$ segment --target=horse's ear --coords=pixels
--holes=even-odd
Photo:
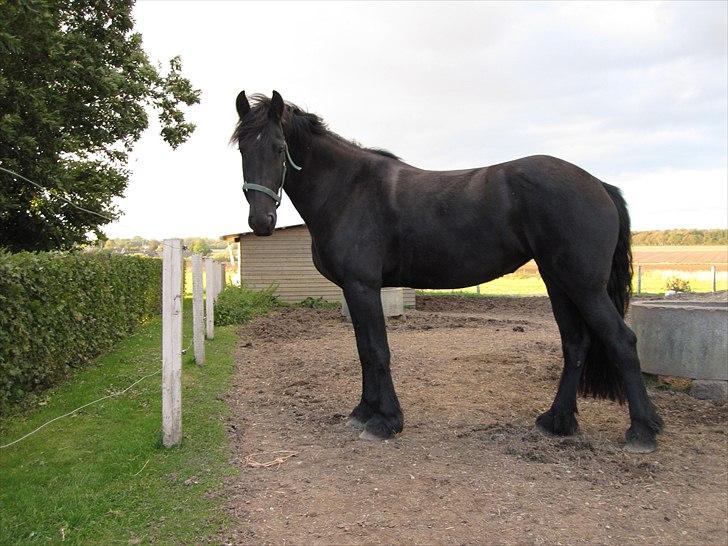
[[[236,108],[241,120],[250,110],[250,105],[246,96],[245,91],[241,91],[238,95],[236,99]]]
[[[276,121],[280,123],[283,117],[284,107],[284,102],[281,96],[275,89],[272,93],[269,112],[270,116]]]

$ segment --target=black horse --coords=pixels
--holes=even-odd
[[[238,145],[244,166],[244,191],[250,206],[249,224],[256,235],[271,235],[276,223],[276,209],[285,190],[311,232],[313,262],[322,275],[342,288],[351,314],[362,370],[362,396],[349,418],[350,425],[363,429],[363,438],[388,438],[403,430],[403,416],[390,374],[390,354],[379,289],[400,286],[440,289],[466,287],[493,280],[534,259],[546,284],[561,337],[565,364],[554,403],[536,422],[539,429],[561,436],[577,432],[577,393],[629,403],[631,425],[626,433],[627,448],[641,453],[654,450],[662,422],[646,392],[636,350],[636,337],[623,320],[631,293],[630,221],[625,202],[616,186],[607,185],[575,165],[550,156],[532,156],[486,167],[454,171],[425,171],[409,165],[385,150],[364,148],[331,132],[319,117],[284,101],[275,90],[270,98],[254,95],[252,107],[243,91],[235,99],[239,119],[231,141]]]

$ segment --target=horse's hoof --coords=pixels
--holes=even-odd
[[[552,438],[556,436],[552,430],[550,430],[537,421],[535,426],[534,424],[533,430],[545,436],[551,436]]]
[[[351,416],[347,419],[346,424],[347,426],[358,430],[362,430],[366,427],[366,422],[364,422],[355,417]]]
[[[372,433],[365,429],[359,434],[359,438],[363,440],[372,441],[383,441],[389,438],[387,437],[381,437]]]
[[[359,437],[366,440],[385,440],[393,437],[396,433],[401,431],[402,429],[401,421],[391,422],[382,415],[376,415],[369,419]]]
[[[634,440],[627,442],[624,448],[626,452],[637,454],[645,454],[654,452],[657,448],[657,444],[654,440],[652,443],[643,441]]]
[[[579,432],[579,428],[578,423],[573,413],[555,415],[552,409],[539,416],[536,420],[536,429],[548,435],[562,437],[569,437],[578,436]]]
[[[556,436],[553,431],[549,430],[548,428],[544,426],[540,423],[536,422],[534,429],[536,431],[547,436],[553,437]]]
[[[657,448],[656,433],[648,427],[638,422],[634,422],[631,427],[627,430],[625,437],[626,441],[625,450],[631,453],[642,454],[654,452]]]

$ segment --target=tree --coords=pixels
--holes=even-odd
[[[200,254],[204,256],[208,256],[211,252],[211,247],[209,243],[205,239],[200,238],[193,240],[190,246],[190,251],[195,254]]]
[[[158,254],[161,249],[161,242],[153,239],[148,241],[147,245],[146,250],[149,255],[154,255]]]
[[[185,119],[182,106],[198,103],[200,94],[182,74],[179,56],[169,60],[169,70],[164,74],[152,64],[143,49],[141,34],[134,32],[131,12],[135,0],[17,0],[0,2],[0,166],[13,171],[41,185],[42,189],[0,170],[0,246],[13,250],[67,249],[87,241],[90,232],[103,239],[102,227],[120,214],[111,201],[122,194],[129,179],[125,166],[128,153],[148,125],[148,110],[156,110],[162,124],[161,137],[174,148],[187,140],[196,127]],[[87,210],[75,208],[57,197],[63,197]]]

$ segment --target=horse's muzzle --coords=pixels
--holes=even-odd
[[[276,222],[276,213],[264,213],[262,214],[251,214],[249,217],[249,225],[256,236],[268,236],[272,234],[274,230]]]

